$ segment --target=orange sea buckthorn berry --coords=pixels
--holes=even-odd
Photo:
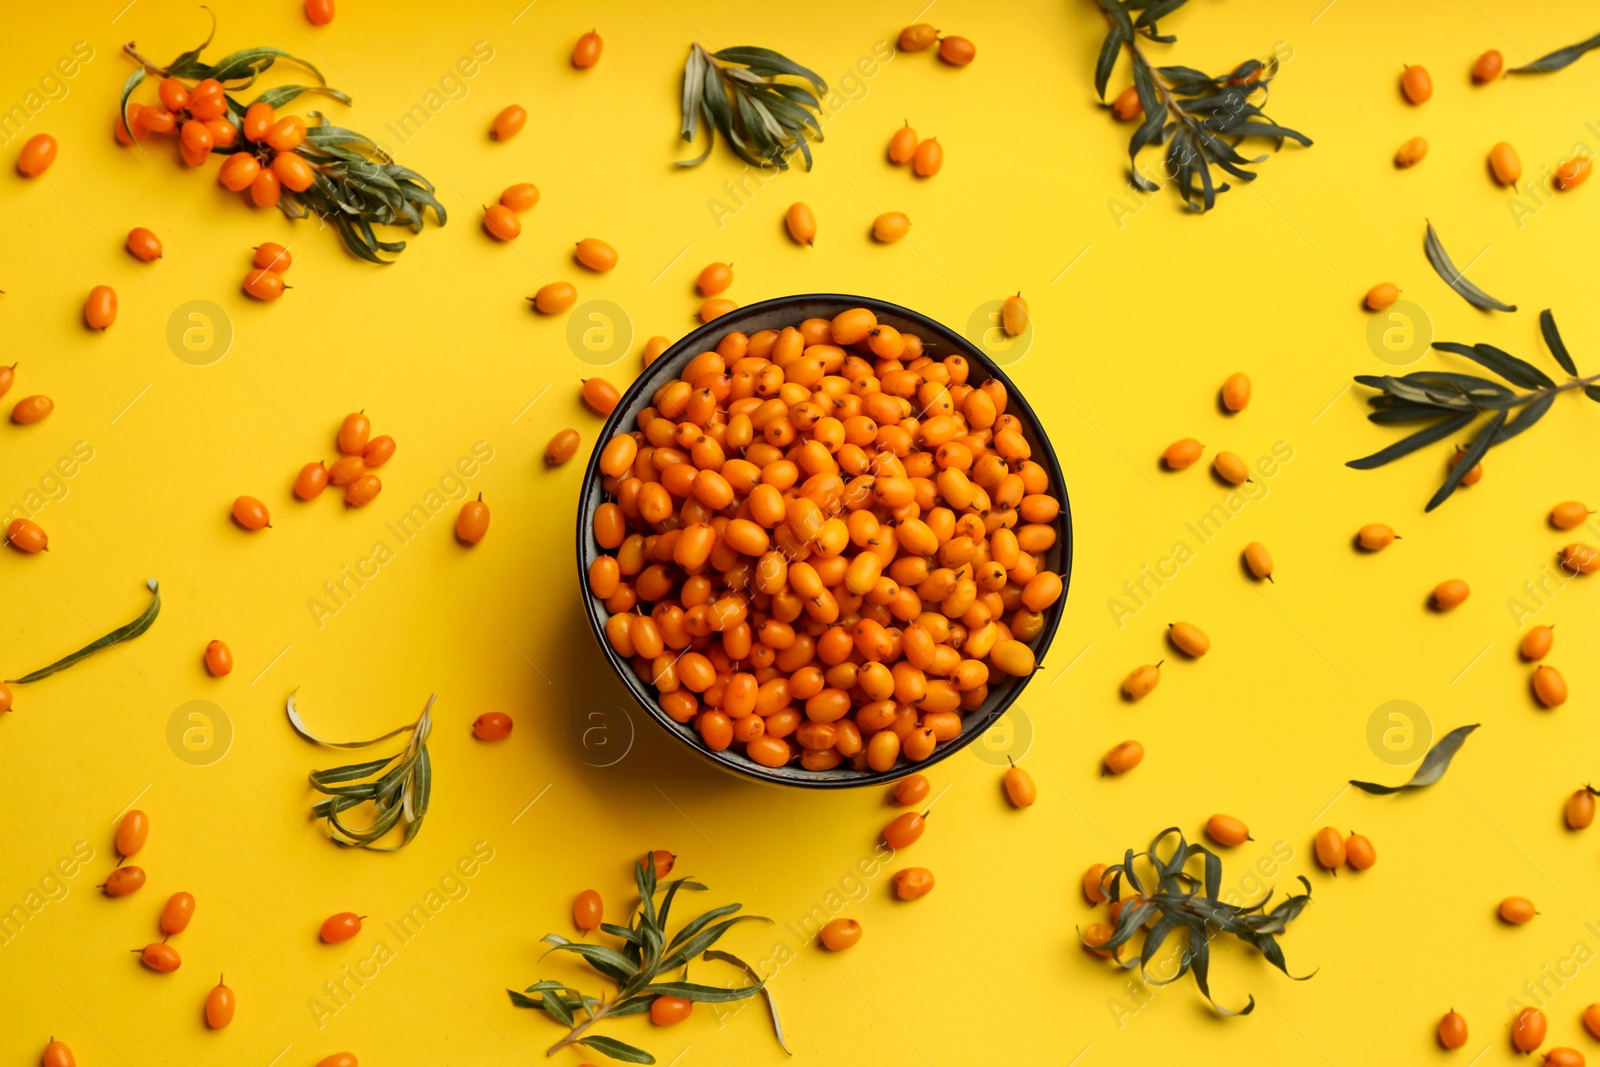
[[[1468,1028],[1464,1017],[1452,1010],[1440,1019],[1437,1028],[1437,1040],[1443,1048],[1453,1050],[1464,1046],[1468,1037]]]
[[[920,177],[930,177],[935,175],[941,170],[944,159],[943,150],[936,137],[919,142],[914,152],[912,163],[914,173]]]
[[[1162,460],[1169,469],[1176,470],[1185,469],[1199,460],[1203,452],[1203,447],[1200,442],[1192,438],[1183,438],[1169,445],[1162,454]]]
[[[1210,817],[1205,826],[1205,834],[1219,845],[1226,847],[1235,847],[1251,839],[1247,826],[1240,820],[1230,815],[1218,814]]]
[[[574,256],[579,265],[596,272],[608,272],[617,265],[618,255],[615,249],[605,241],[591,237],[576,242]]]
[[[578,894],[574,901],[573,910],[574,925],[586,932],[596,930],[603,920],[603,904],[601,896],[596,890],[586,889]]]
[[[180,130],[180,139],[183,147],[198,156],[204,156],[214,148],[214,140],[210,131],[203,122],[191,119],[182,123]]]
[[[1522,167],[1519,156],[1513,146],[1505,142],[1499,142],[1490,150],[1488,160],[1491,171],[1495,179],[1500,185],[1515,186],[1522,176]]]
[[[887,151],[889,161],[894,164],[901,165],[911,162],[915,154],[918,143],[918,137],[915,130],[909,126],[908,121],[891,136]]]
[[[178,78],[172,77],[166,77],[158,84],[158,96],[163,106],[174,113],[186,110],[189,103],[190,95],[188,86]]]
[[[898,46],[901,51],[912,52],[925,50],[935,44],[938,38],[938,30],[930,24],[924,23],[919,23],[903,28],[898,37]]]
[[[40,1062],[41,1067],[77,1067],[75,1056],[66,1044],[52,1038],[43,1051]]]
[[[162,973],[170,973],[181,967],[181,958],[175,948],[164,942],[156,942],[148,945],[142,950],[133,950],[140,952],[142,963],[152,970]]]
[[[1553,645],[1553,628],[1545,625],[1536,625],[1530,629],[1521,642],[1519,648],[1522,658],[1531,661],[1541,660],[1548,655]]]
[[[1346,863],[1347,851],[1344,839],[1337,829],[1332,827],[1324,827],[1315,835],[1314,842],[1315,856],[1318,864],[1325,869],[1335,871]]]
[[[923,774],[912,774],[896,783],[892,790],[892,802],[898,806],[914,806],[920,804],[931,792],[931,784]]]
[[[502,192],[499,202],[502,206],[519,213],[530,209],[537,204],[540,197],[538,187],[530,183],[518,183],[508,187]]]
[[[305,0],[304,9],[307,18],[312,24],[320,26],[329,24],[335,18],[335,0]]]
[[[1168,638],[1171,644],[1181,652],[1193,658],[1203,657],[1210,649],[1211,643],[1208,636],[1195,625],[1185,622],[1169,624]]]
[[[232,504],[232,515],[239,525],[248,530],[256,531],[271,526],[268,508],[259,499],[246,495],[241,495]]]
[[[1459,484],[1463,486],[1473,486],[1482,480],[1483,474],[1482,462],[1478,462],[1468,472],[1461,477]],[[1449,468],[1453,470],[1460,464],[1465,452],[1459,448],[1452,454],[1448,464]]]
[[[1083,893],[1086,901],[1092,905],[1102,903],[1107,900],[1104,883],[1104,878],[1107,868],[1102,862],[1093,865],[1086,870],[1082,880]]]
[[[134,809],[127,812],[120,822],[116,836],[115,845],[118,855],[124,859],[134,856],[142,849],[148,838],[150,827],[150,817],[141,810]]]
[[[1103,766],[1106,773],[1113,774],[1122,774],[1134,768],[1143,760],[1145,752],[1144,747],[1139,741],[1128,740],[1115,745],[1103,758]]]
[[[1160,663],[1152,665],[1144,665],[1136,668],[1127,675],[1121,684],[1121,690],[1124,697],[1131,701],[1137,701],[1148,695],[1160,682]]]
[[[1371,868],[1376,862],[1376,851],[1371,841],[1365,836],[1352,832],[1347,838],[1345,843],[1347,860],[1348,865],[1354,870],[1361,871]]]
[[[281,197],[281,184],[276,174],[269,168],[262,168],[255,175],[250,184],[251,203],[260,208],[270,208],[276,206]]]
[[[238,135],[236,127],[226,119],[220,118],[212,118],[204,120],[204,125],[211,135],[214,149],[232,148],[237,142]]]
[[[25,144],[18,158],[17,169],[23,175],[30,178],[35,178],[41,175],[52,165],[58,153],[58,145],[56,139],[48,134],[41,133],[33,136]]]
[[[580,443],[580,434],[574,429],[568,428],[557,432],[550,441],[545,452],[545,462],[551,466],[557,466],[565,463],[575,455]],[[632,466],[631,460],[618,473],[618,475]],[[630,436],[626,440],[633,441]]]
[[[7,540],[15,548],[27,554],[35,554],[48,548],[48,536],[41,526],[30,519],[19,517],[10,521],[7,526]]]
[[[0,715],[10,711],[13,703],[13,695],[9,687],[0,681]]]
[[[0,396],[5,395],[10,389],[15,381],[16,363],[8,366],[0,365]]]
[[[1427,140],[1419,136],[1410,139],[1403,143],[1396,152],[1394,158],[1394,165],[1400,169],[1407,169],[1422,161],[1426,156],[1429,148]]]
[[[1136,87],[1130,85],[1124,89],[1115,97],[1110,106],[1112,112],[1117,120],[1127,122],[1135,120],[1143,114],[1143,106]]]
[[[1596,802],[1594,792],[1588,788],[1580,788],[1570,795],[1565,806],[1565,822],[1570,829],[1584,829],[1593,824],[1596,812]]]
[[[292,151],[279,151],[272,162],[272,171],[278,179],[282,187],[297,192],[305,191],[314,184],[316,172],[305,158]]]
[[[861,940],[863,929],[857,920],[849,918],[836,918],[824,925],[819,935],[822,944],[831,951],[843,951],[856,945]]]
[[[963,67],[969,64],[974,60],[976,53],[975,45],[968,39],[957,36],[948,36],[939,39],[938,57],[946,63],[954,66]]]
[[[134,227],[128,234],[126,240],[126,248],[134,257],[144,262],[150,262],[161,258],[163,254],[162,242],[154,232],[144,227]]]
[[[1100,948],[1114,937],[1116,931],[1106,923],[1096,922],[1085,927],[1081,934],[1081,940],[1087,950],[1100,957],[1109,958],[1120,954],[1120,947],[1116,950]]]
[[[1213,459],[1213,472],[1224,481],[1233,485],[1239,485],[1249,480],[1249,469],[1245,462],[1235,453],[1228,451],[1219,451]]]
[[[1538,914],[1532,902],[1526,898],[1513,896],[1506,898],[1500,902],[1497,911],[1501,920],[1511,925],[1520,925],[1528,923]]]
[[[129,102],[126,120],[121,112],[116,116],[114,127],[114,133],[117,140],[120,144],[131,145],[135,140],[142,139],[146,131],[140,119],[142,108],[138,103]],[[129,122],[133,126],[130,133]]]
[[[1470,597],[1470,588],[1466,582],[1459,579],[1451,579],[1438,584],[1430,595],[1430,603],[1438,611],[1448,611],[1458,607]]]
[[[392,458],[396,450],[396,443],[393,437],[389,435],[381,435],[370,440],[362,453],[362,458],[365,468],[370,469],[380,467]]]
[[[1563,547],[1559,556],[1559,563],[1562,569],[1570,575],[1582,574],[1587,575],[1600,571],[1600,553],[1593,547],[1583,543],[1573,543]]]
[[[304,120],[295,114],[276,119],[267,130],[264,139],[269,146],[279,152],[293,151],[305,141],[307,130]]]
[[[872,224],[872,236],[877,242],[887,244],[896,243],[908,234],[911,223],[908,216],[904,212],[893,211],[879,214]]]
[[[1262,544],[1258,542],[1252,542],[1244,548],[1243,559],[1250,572],[1258,579],[1273,580],[1275,565],[1269,550]]]
[[[245,139],[252,142],[263,142],[269,130],[276,121],[275,112],[271,105],[259,102],[250,105],[246,110],[241,130]]]
[[[256,267],[281,274],[287,271],[292,264],[293,258],[289,248],[273,242],[265,242],[255,248],[252,261]]]
[[[527,120],[527,112],[522,106],[513,104],[506,107],[495,117],[491,126],[490,134],[491,140],[506,141],[517,135],[523,128]]]
[[[542,314],[556,314],[570,309],[575,302],[577,294],[574,285],[566,282],[551,282],[541,287],[533,297],[527,298],[537,311]]]
[[[926,821],[923,815],[915,812],[908,812],[897,817],[887,825],[882,833],[883,841],[896,850],[908,847],[921,837],[925,829]]]
[[[659,995],[650,1003],[650,1016],[653,1023],[660,1026],[668,1026],[683,1022],[692,1015],[693,1003],[686,999],[668,995]]]
[[[893,885],[897,897],[902,900],[915,900],[927,895],[934,888],[935,880],[931,871],[925,868],[907,868],[896,872],[893,877]]]
[[[1555,183],[1560,190],[1569,190],[1583,183],[1587,178],[1592,168],[1592,157],[1576,156],[1563,162],[1555,170]]]
[[[620,400],[620,393],[616,387],[607,380],[597,377],[583,380],[581,394],[584,403],[601,416],[609,416]]]
[[[1002,303],[1000,320],[1003,332],[1008,336],[1015,337],[1025,332],[1029,324],[1030,314],[1028,303],[1019,292],[1006,298]]]
[[[1600,1041],[1600,1004],[1591,1004],[1584,1011],[1582,1018],[1583,1025],[1590,1035]]]
[[[161,134],[168,134],[174,132],[177,128],[177,119],[175,115],[162,106],[146,106],[139,111],[139,120],[143,127],[150,132]]]
[[[244,292],[252,298],[263,301],[272,301],[278,299],[289,286],[285,284],[281,275],[276,272],[262,269],[248,271],[242,286]]]
[[[337,436],[337,447],[340,452],[348,456],[357,456],[362,454],[368,445],[372,426],[370,419],[363,410],[347,414],[342,421]]]
[[[1027,808],[1036,802],[1038,794],[1036,785],[1031,775],[1026,770],[1011,763],[1003,776],[1003,787],[1009,801],[1015,808]]]
[[[169,937],[182,932],[192,920],[195,908],[195,898],[191,893],[179,891],[171,895],[163,907],[159,922],[162,932]]]
[[[104,330],[116,322],[118,310],[118,302],[116,293],[110,286],[98,285],[91,289],[84,306],[84,321],[91,329]]]
[[[809,246],[814,244],[817,232],[817,226],[814,214],[809,206],[802,202],[796,202],[789,207],[785,216],[786,227],[791,237],[796,243]]]
[[[666,849],[657,849],[645,854],[642,858],[643,862],[648,862],[653,864],[656,879],[661,879],[669,875],[674,868],[677,856]]]
[[[1543,1067],[1585,1067],[1586,1060],[1583,1054],[1577,1050],[1569,1047],[1555,1047],[1545,1053],[1543,1061]]]
[[[1479,83],[1486,83],[1499,77],[1503,71],[1504,63],[1502,53],[1495,49],[1490,49],[1481,54],[1475,61],[1471,71],[1473,80]]]
[[[1373,286],[1366,295],[1365,304],[1370,310],[1381,311],[1393,305],[1398,299],[1400,291],[1393,283],[1384,282]]]
[[[594,67],[600,60],[603,50],[603,40],[597,32],[591,30],[581,36],[575,44],[571,57],[572,66],[579,69],[589,69]]]
[[[641,351],[641,362],[643,367],[647,368],[659,358],[671,344],[670,339],[661,335],[656,335],[647,339]]]
[[[1431,78],[1427,70],[1420,66],[1407,66],[1404,71],[1399,85],[1405,98],[1414,105],[1420,105],[1431,98],[1433,91]]]
[[[1592,513],[1583,502],[1575,501],[1568,501],[1556,505],[1550,513],[1549,518],[1550,525],[1556,528],[1566,530],[1574,529],[1585,524]]]
[[[475,718],[472,728],[474,734],[479,740],[492,741],[503,740],[511,734],[514,722],[508,714],[501,712],[487,712]]]
[[[206,645],[204,653],[204,663],[209,673],[215,677],[221,677],[231,673],[233,666],[233,658],[230,647],[220,640],[212,640]]]
[[[220,118],[227,114],[228,105],[222,84],[214,78],[206,78],[198,82],[190,91],[188,109],[192,117],[205,121]]]
[[[256,157],[248,152],[240,152],[229,155],[221,167],[218,176],[219,183],[231,191],[237,192],[250,188],[262,169]]]
[[[477,544],[482,540],[488,529],[490,518],[489,510],[480,493],[476,500],[466,502],[459,513],[456,528],[457,538],[468,544]]]
[[[222,1029],[231,1024],[236,1012],[236,999],[233,990],[223,982],[223,978],[219,975],[219,983],[208,992],[205,1002],[204,1012],[208,1027],[212,1029]]]
[[[1357,542],[1361,548],[1371,552],[1381,551],[1398,539],[1392,528],[1385,524],[1379,523],[1373,523],[1362,526],[1356,536]]]
[[[366,473],[366,466],[364,457],[360,455],[341,455],[329,468],[329,479],[334,485],[343,486],[348,486],[352,484]]]
[[[129,895],[143,887],[147,879],[146,873],[142,868],[131,865],[117,867],[111,872],[103,886],[106,896],[117,897]]]
[[[382,487],[381,480],[374,474],[366,473],[350,483],[345,489],[345,502],[347,506],[356,507],[362,507],[371,502],[381,491]]]
[[[314,1067],[358,1067],[357,1059],[353,1053],[341,1052],[326,1057],[319,1061]]]
[[[515,213],[509,208],[497,202],[484,209],[483,225],[485,232],[497,240],[507,242],[517,239],[521,232],[521,224]]]
[[[738,304],[730,299],[719,297],[714,297],[703,301],[698,311],[698,316],[703,323],[712,321],[737,309]]]
[[[704,267],[697,277],[696,288],[702,296],[708,297],[717,295],[727,289],[732,282],[733,278],[731,267],[727,264],[720,262],[713,262]]]
[[[324,943],[333,944],[347,941],[359,934],[364,916],[359,916],[353,912],[341,912],[328,917],[320,927],[319,936]]]
[[[1534,1051],[1543,1043],[1547,1032],[1547,1020],[1543,1012],[1538,1008],[1525,1007],[1518,1011],[1514,1019],[1512,1029],[1512,1040],[1515,1048],[1525,1053]]]
[[[1568,698],[1568,686],[1563,677],[1556,668],[1546,665],[1540,665],[1535,671],[1531,680],[1531,686],[1534,694],[1540,703],[1546,707],[1556,707],[1565,703]]]

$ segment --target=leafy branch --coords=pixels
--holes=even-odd
[[[1600,401],[1600,374],[1581,377],[1559,333],[1550,310],[1540,312],[1541,332],[1554,360],[1572,377],[1559,384],[1541,369],[1490,344],[1467,345],[1453,342],[1433,342],[1432,348],[1466,358],[1495,373],[1502,381],[1467,374],[1430,370],[1402,375],[1357,375],[1354,381],[1380,391],[1369,399],[1369,421],[1381,424],[1427,421],[1431,424],[1375,453],[1346,463],[1350,467],[1363,470],[1379,467],[1460,432],[1482,416],[1488,418],[1425,507],[1429,512],[1448,499],[1490,448],[1504,443],[1530,428],[1549,411],[1560,394],[1581,389],[1591,400]]]
[[[327,819],[330,839],[340,846],[365,848],[375,851],[396,851],[416,837],[429,806],[432,780],[431,759],[426,744],[432,728],[431,709],[436,697],[431,696],[418,719],[367,741],[331,742],[314,735],[302,721],[292,691],[285,705],[290,725],[302,738],[325,747],[346,749],[365,748],[406,732],[411,735],[405,747],[394,756],[310,773],[309,779],[312,787],[329,798],[312,805],[313,816]],[[367,827],[352,827],[340,818],[341,813],[371,801],[376,808],[376,817]],[[375,844],[399,824],[403,826],[402,840],[392,847]]]
[[[1133,185],[1146,192],[1156,192],[1161,186],[1144,175],[1137,168],[1137,155],[1146,146],[1167,144],[1165,163],[1168,178],[1176,181],[1187,207],[1199,213],[1213,208],[1216,194],[1231,188],[1226,181],[1216,184],[1210,171],[1213,166],[1242,181],[1254,181],[1256,173],[1245,168],[1262,163],[1267,157],[1244,158],[1236,149],[1245,137],[1272,138],[1280,149],[1286,137],[1308,147],[1313,142],[1300,132],[1273,122],[1252,99],[1258,92],[1264,98],[1280,66],[1275,56],[1266,62],[1247,60],[1228,73],[1214,77],[1185,66],[1153,67],[1137,40],[1142,36],[1153,42],[1172,43],[1177,37],[1158,33],[1157,20],[1180,8],[1187,0],[1097,0],[1111,22],[1095,70],[1095,87],[1102,101],[1119,55],[1126,50],[1144,117],[1128,144]]]
[[[735,915],[743,906],[736,903],[714,908],[685,923],[669,941],[666,932],[672,905],[680,890],[705,891],[705,885],[683,877],[658,886],[653,862],[635,861],[635,877],[640,904],[629,927],[602,922],[600,930],[622,941],[622,948],[572,941],[552,933],[541,939],[552,951],[576,953],[595,971],[616,985],[616,993],[609,998],[586,995],[560,981],[538,981],[521,992],[507,990],[514,1006],[543,1011],[570,1031],[546,1051],[551,1056],[574,1043],[628,1063],[655,1064],[650,1053],[615,1039],[589,1032],[600,1021],[647,1013],[658,997],[667,996],[700,1003],[727,1003],[743,1000],[765,990],[765,982],[732,988],[661,979],[686,969],[692,960],[703,953],[707,959],[729,959],[728,955],[710,949],[734,924],[752,920],[771,922],[763,916]],[[731,958],[755,979],[755,973],[740,961]]]
[[[1189,844],[1176,826],[1158,833],[1147,852],[1127,851],[1123,862],[1107,868],[1102,880],[1109,901],[1121,901],[1124,883],[1132,893],[1119,911],[1115,932],[1109,940],[1089,947],[1115,953],[1153,918],[1154,924],[1146,934],[1138,961],[1117,959],[1118,965],[1128,970],[1137,966],[1147,984],[1165,985],[1192,971],[1199,990],[1221,1015],[1250,1014],[1254,1007],[1253,995],[1239,1012],[1228,1011],[1216,1003],[1209,990],[1210,939],[1218,934],[1230,934],[1259,950],[1266,959],[1291,979],[1305,980],[1289,974],[1282,950],[1276,939],[1310,902],[1310,883],[1300,876],[1307,893],[1287,897],[1268,912],[1272,891],[1249,906],[1229,904],[1219,898],[1222,870],[1220,858],[1201,844]],[[1172,931],[1187,931],[1187,945],[1180,955],[1176,973],[1164,981],[1151,978],[1149,965]],[[1154,865],[1156,880],[1153,885],[1141,879],[1134,866],[1141,861]],[[1197,857],[1203,859],[1203,878],[1187,872],[1188,864]],[[1175,836],[1176,845],[1165,859],[1158,854],[1164,840]]]
[[[433,184],[416,172],[396,163],[367,136],[328,123],[318,112],[308,113],[316,121],[294,152],[310,164],[314,176],[310,187],[300,191],[283,186],[276,205],[292,220],[314,215],[331,225],[351,253],[372,263],[387,263],[378,253],[399,253],[406,242],[378,240],[372,227],[379,225],[403,225],[419,233],[430,209],[440,226],[447,222],[447,212],[435,197]],[[239,153],[253,154],[264,171],[278,154],[264,142],[254,144],[243,137],[244,115],[251,104],[267,104],[276,110],[307,93],[322,94],[349,106],[349,95],[328,87],[320,71],[308,62],[274,47],[241,49],[209,64],[200,58],[216,32],[216,16],[208,10],[213,24],[205,40],[162,67],[141,54],[132,41],[124,45],[123,52],[138,64],[122,86],[119,111],[124,128],[131,132],[137,127],[128,109],[133,92],[148,76],[217,81],[223,86],[227,120],[240,134],[234,144],[213,148],[213,154],[230,156]],[[315,76],[317,85],[286,85],[266,90],[247,103],[234,95],[254,85],[258,77],[280,60],[297,64]]]
[[[819,141],[824,137],[815,111],[820,113],[819,94],[827,92],[827,85],[816,73],[769,49],[747,46],[727,48],[713,54],[697,43],[691,45],[683,76],[681,138],[692,143],[704,119],[706,143],[701,156],[677,162],[681,166],[697,166],[710,156],[719,130],[735,154],[748,165],[788,169],[788,156],[798,149],[810,170],[812,159],[807,138],[808,127]],[[815,91],[776,80],[785,76],[806,79]]]

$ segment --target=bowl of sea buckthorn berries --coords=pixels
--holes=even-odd
[[[808,295],[762,301],[715,318],[658,354],[615,405],[587,466],[578,513],[577,547],[586,611],[604,654],[645,712],[673,736],[724,768],[761,781],[822,788],[882,784],[949,756],[987,732],[1041,667],[1063,612],[1072,548],[1069,506],[1058,461],[1036,416],[999,367],[954,330],[905,307],[858,296]]]

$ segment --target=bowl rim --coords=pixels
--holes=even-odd
[[[1029,436],[1043,451],[1032,459],[1044,466],[1053,484],[1060,487],[1061,512],[1057,517],[1062,594],[1047,611],[1045,625],[1034,644],[1040,670],[1061,623],[1071,583],[1074,542],[1069,492],[1058,458],[1041,419],[1002,368],[959,331],[923,313],[883,299],[838,293],[811,293],[775,297],[745,305],[700,325],[671,344],[624,392],[594,440],[579,489],[575,543],[579,589],[590,628],[607,662],[644,712],[676,740],[726,772],[763,783],[801,788],[846,789],[888,784],[924,770],[968,747],[1015,704],[1034,677],[1021,679],[987,711],[964,713],[962,735],[938,746],[929,758],[913,765],[899,760],[887,771],[850,771],[849,776],[828,776],[826,772],[806,772],[813,777],[787,776],[728,750],[717,752],[707,749],[694,732],[669,717],[654,697],[654,692],[606,640],[604,603],[589,591],[587,574],[590,561],[603,552],[592,544],[591,498],[596,508],[604,499],[598,463],[606,442],[619,433],[629,432],[630,411],[640,396],[654,393],[664,378],[676,376],[678,357],[691,350],[696,354],[716,347],[707,340],[741,328],[740,324],[770,312],[800,305],[839,304],[839,310],[861,307],[915,324],[919,334],[932,334],[961,346],[959,353],[1007,388],[1007,412],[1020,414]]]

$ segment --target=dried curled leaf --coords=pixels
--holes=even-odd
[[[1407,790],[1421,788],[1434,784],[1442,778],[1468,735],[1477,729],[1480,724],[1471,724],[1453,729],[1431,748],[1410,780],[1398,786],[1387,786],[1383,784],[1351,780],[1349,784],[1369,793],[1377,795],[1388,795]]]
[[[394,756],[310,773],[309,780],[314,789],[330,798],[313,804],[313,816],[327,820],[330,839],[340,846],[366,848],[373,851],[396,851],[411,841],[419,831],[430,804],[432,776],[431,760],[426,743],[432,728],[431,710],[436,696],[431,696],[417,721],[364,742],[330,742],[315,735],[303,724],[292,691],[286,702],[286,713],[293,730],[308,741],[331,748],[364,748],[403,733],[412,735],[404,748]],[[340,817],[341,813],[369,802],[374,804],[376,816],[366,827],[352,827]],[[398,825],[402,828],[402,840],[392,847],[376,844]]]
[[[794,1055],[787,1045],[779,1014],[769,986],[764,983],[759,972],[751,965],[732,953],[716,949],[708,949],[702,956],[703,960],[727,962],[745,971],[756,982],[761,985],[761,994],[768,1009],[776,1039],[781,1049],[788,1055]]]
[[[1600,48],[1600,33],[1586,40],[1554,51],[1524,66],[1510,69],[1507,74],[1549,73],[1566,67],[1588,52],[1596,48]]]
[[[1198,988],[1220,1015],[1250,1014],[1255,1006],[1253,995],[1237,1013],[1217,1005],[1209,990],[1210,938],[1225,932],[1256,948],[1274,966],[1295,981],[1311,977],[1289,975],[1282,950],[1276,939],[1310,902],[1310,883],[1299,877],[1307,892],[1287,897],[1268,912],[1272,891],[1252,905],[1234,905],[1221,900],[1222,865],[1220,857],[1201,844],[1189,844],[1176,826],[1157,834],[1147,852],[1126,851],[1123,862],[1107,867],[1101,881],[1108,898],[1114,902],[1122,899],[1124,883],[1133,895],[1119,913],[1116,929],[1108,941],[1091,947],[1114,952],[1127,943],[1151,921],[1138,961],[1117,961],[1125,969],[1139,968],[1148,985],[1165,985],[1192,971]],[[1186,931],[1187,945],[1179,957],[1177,971],[1168,980],[1153,979],[1147,969],[1170,933]],[[1148,885],[1134,869],[1140,860],[1156,868],[1156,884]],[[1161,845],[1168,837],[1176,837],[1176,845],[1164,859],[1160,854]],[[1195,858],[1203,861],[1202,875],[1197,877],[1186,869]]]
[[[809,170],[812,163],[807,132],[822,140],[819,94],[826,93],[826,84],[816,73],[769,49],[747,46],[728,48],[712,54],[698,44],[692,44],[683,74],[681,138],[692,143],[704,121],[706,144],[700,157],[677,162],[681,166],[696,166],[709,157],[719,131],[740,160],[752,165],[787,169],[789,155],[799,150]],[[807,80],[815,91],[776,80],[782,76]]]
[[[7,680],[7,684],[27,684],[41,680],[69,667],[103,649],[140,636],[152,625],[160,610],[159,582],[155,579],[147,579],[147,586],[152,596],[150,603],[138,617],[72,653],[45,667],[18,678]]]
[[[1465,300],[1479,308],[1515,313],[1518,307],[1505,303],[1490,295],[1467,279],[1454,265],[1444,248],[1430,220],[1426,226],[1425,243],[1425,252],[1430,263],[1442,279]]]

